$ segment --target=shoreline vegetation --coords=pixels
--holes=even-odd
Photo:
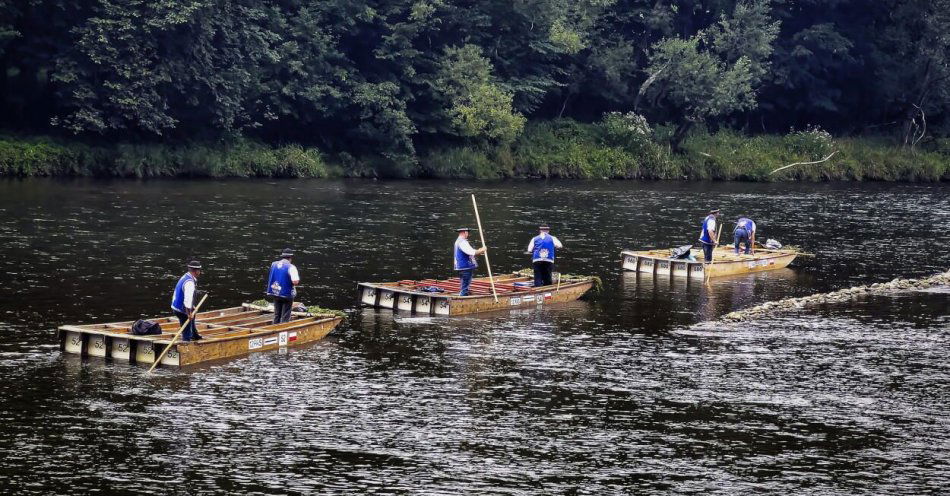
[[[506,145],[451,143],[422,149],[414,158],[388,159],[378,155],[356,156],[345,152],[331,153],[295,144],[273,145],[249,139],[172,144],[154,143],[96,143],[45,136],[0,134],[0,176],[17,177],[40,176],[157,177],[349,177],[475,179],[536,178],[770,181],[881,181],[938,182],[950,180],[950,139],[933,139],[912,149],[900,146],[888,137],[834,137],[819,128],[775,134],[749,136],[730,130],[695,129],[683,140],[679,151],[672,151],[667,142],[674,128],[662,125],[652,129],[635,114],[610,113],[597,123],[583,123],[568,119],[528,122],[520,136]]]
[[[416,0],[291,2],[255,1],[71,2],[37,0],[0,4],[0,176],[223,177],[534,178],[775,181],[860,180],[934,182],[950,180],[950,0],[879,1],[731,0],[700,2],[642,0],[578,2],[547,0],[525,2]]]

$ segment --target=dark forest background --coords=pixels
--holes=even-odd
[[[263,1],[253,0],[1,0],[0,5],[0,127],[8,133],[73,136],[88,142],[123,141],[161,143],[247,139],[270,144],[294,143],[331,153],[358,156],[372,154],[394,160],[413,160],[427,150],[450,146],[497,147],[512,143],[538,122],[604,123],[644,129],[675,153],[691,133],[731,130],[746,136],[819,129],[835,136],[884,136],[900,147],[917,146],[950,133],[950,0],[385,0]]]

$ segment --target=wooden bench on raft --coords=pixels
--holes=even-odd
[[[457,292],[460,290],[461,282],[459,278],[453,278],[446,280],[425,279],[417,281],[413,280],[402,280],[397,283],[399,286],[408,287],[418,291],[425,287],[435,287],[450,292]],[[492,295],[491,284],[487,281],[477,280],[473,280],[470,285],[470,294],[475,295]],[[499,293],[509,293],[529,291],[534,288],[528,287],[518,286],[511,284],[496,282],[495,287]]]

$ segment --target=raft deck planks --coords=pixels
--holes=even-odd
[[[426,279],[379,283],[358,283],[359,302],[365,306],[437,316],[452,316],[572,301],[577,300],[593,287],[593,278],[581,278],[562,281],[559,289],[556,284],[537,288],[516,286],[515,282],[531,282],[532,278],[516,274],[506,274],[494,278],[499,301],[495,302],[489,278],[475,278],[472,282],[470,296],[458,296],[460,281],[456,278],[445,280]],[[427,286],[442,288],[444,292],[425,292],[420,289]]]
[[[235,357],[255,351],[266,351],[320,340],[332,331],[344,318],[337,316],[293,312],[291,321],[272,325],[273,313],[267,309],[245,303],[244,306],[200,312],[197,317],[196,327],[204,339],[190,342],[176,342],[162,360],[160,365],[181,367],[212,360]],[[59,328],[60,347],[63,352],[85,356],[94,356],[150,365],[165,346],[169,344],[180,326],[176,317],[165,317],[150,320],[160,323],[163,333],[158,335],[140,336],[129,334],[133,321],[90,325],[64,325]]]
[[[700,249],[696,261],[676,259],[670,259],[670,251],[662,249],[635,251],[627,250],[621,251],[621,265],[624,270],[659,275],[703,280],[706,276],[705,271],[709,271],[709,277],[718,277],[745,274],[785,268],[796,258],[798,252],[786,250],[757,249],[753,255],[735,254],[732,247],[720,246],[715,249],[712,264],[706,264]]]

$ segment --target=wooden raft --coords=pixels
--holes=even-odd
[[[706,277],[706,270],[710,272],[708,277],[716,277],[745,274],[785,268],[797,257],[797,252],[789,250],[756,249],[753,255],[735,254],[732,246],[720,245],[714,251],[712,264],[705,263],[701,247],[691,250],[697,260],[670,259],[670,249],[657,249],[637,251],[625,250],[621,252],[621,265],[624,270],[657,275],[680,277],[702,280]]]
[[[332,331],[343,319],[334,315],[317,315],[294,311],[289,322],[274,325],[272,309],[246,304],[241,306],[201,312],[196,317],[196,328],[203,339],[189,342],[177,342],[161,360],[160,366],[180,367],[212,360],[234,357],[257,351],[266,351],[320,340]],[[177,318],[173,316],[151,319],[146,319],[161,324],[162,334],[142,336],[129,334],[133,321],[98,324],[60,326],[58,332],[61,350],[66,353],[105,358],[139,364],[151,365],[164,346],[168,345],[180,325]]]
[[[428,279],[378,283],[358,283],[358,291],[361,305],[427,315],[438,315],[451,316],[514,308],[535,306],[576,300],[593,287],[593,278],[587,277],[563,280],[559,288],[555,285],[539,287],[523,286],[515,283],[530,283],[534,279],[518,274],[506,274],[495,277],[495,285],[498,295],[498,302],[494,301],[488,277],[472,279],[469,296],[459,296],[460,281],[457,277],[443,280]],[[423,288],[439,288],[442,292],[426,292]],[[553,276],[556,283],[558,274]]]

